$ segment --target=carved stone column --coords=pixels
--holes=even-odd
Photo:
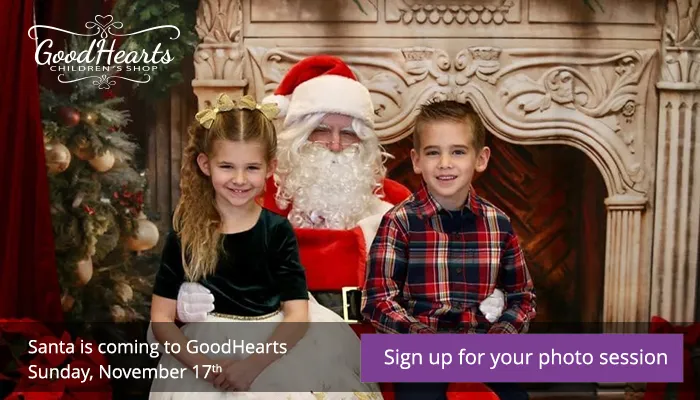
[[[241,0],[200,0],[196,21],[196,30],[202,42],[198,45],[194,55],[195,79],[191,82],[194,92],[198,99],[198,105],[200,110],[215,102],[217,94],[225,92],[232,96],[241,96],[249,83],[243,76],[246,54],[243,44],[242,19],[242,7]]]
[[[656,213],[654,233],[652,303],[651,312],[673,322],[690,322],[694,320],[695,306],[700,218],[700,158],[698,133],[700,122],[698,107],[700,100],[700,84],[688,82],[683,83],[659,82],[660,98],[656,182]],[[685,50],[680,57],[691,57]]]
[[[644,196],[616,195],[607,198],[605,202],[607,210],[606,249],[603,320],[606,324],[605,328],[607,333],[628,333],[635,332],[637,327],[631,323],[646,320],[644,310],[648,310],[648,303],[638,294],[648,288],[648,271],[638,267],[643,264],[645,250],[643,234],[643,215],[646,208],[647,200]]]
[[[653,258],[652,271],[651,315],[657,315],[676,323],[694,321],[700,221],[700,159],[698,131],[700,127],[700,114],[698,108],[700,101],[700,41],[696,35],[698,13],[693,11],[699,6],[700,0],[681,2],[670,0],[667,9],[661,81],[656,84],[659,90],[659,113]]]

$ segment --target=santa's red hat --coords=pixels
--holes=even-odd
[[[359,82],[351,70],[340,58],[326,55],[319,55],[306,58],[294,65],[283,78],[274,94],[265,98],[262,103],[276,103],[280,109],[279,118],[285,118],[285,127],[307,114],[318,113],[335,113],[350,116],[361,120],[370,127],[374,128],[374,110],[369,90]]]

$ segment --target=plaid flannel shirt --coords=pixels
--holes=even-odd
[[[471,187],[463,210],[447,211],[431,196],[424,183],[420,190],[385,214],[370,250],[362,299],[362,313],[382,333],[427,333],[448,332],[471,333],[525,333],[536,313],[534,287],[520,246],[507,215],[485,200],[479,197]],[[491,325],[478,307],[497,287],[506,293],[506,309],[498,320]]]

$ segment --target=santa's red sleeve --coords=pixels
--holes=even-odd
[[[297,237],[300,253],[301,262],[306,271],[308,287],[310,291],[338,291],[347,286],[361,286],[364,280],[366,257],[367,259],[365,240],[362,232],[359,227],[347,230],[337,230],[298,228],[294,230]],[[410,196],[410,191],[398,182],[385,178],[383,200],[395,205]],[[276,188],[271,179],[267,183],[266,191],[263,202],[264,207],[283,216],[288,215],[289,209],[283,210],[278,207],[274,200]]]

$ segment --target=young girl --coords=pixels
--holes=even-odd
[[[381,399],[378,385],[362,383],[359,374],[359,340],[352,330],[333,312],[309,301],[304,270],[299,260],[296,238],[287,219],[262,208],[258,201],[268,179],[275,170],[276,134],[271,119],[275,111],[269,106],[260,106],[248,95],[234,103],[227,95],[220,95],[215,108],[199,112],[191,129],[181,174],[181,196],[174,215],[174,231],[167,236],[160,269],[156,277],[151,314],[153,333],[165,350],[158,368],[170,372],[154,379],[151,389],[151,399],[191,398],[194,392],[197,399]],[[215,309],[203,323],[187,324],[181,330],[175,325],[176,303],[179,287],[185,282],[198,282],[213,292]],[[337,322],[332,324],[308,324],[308,322]],[[173,351],[173,344],[180,344],[180,352]]]

